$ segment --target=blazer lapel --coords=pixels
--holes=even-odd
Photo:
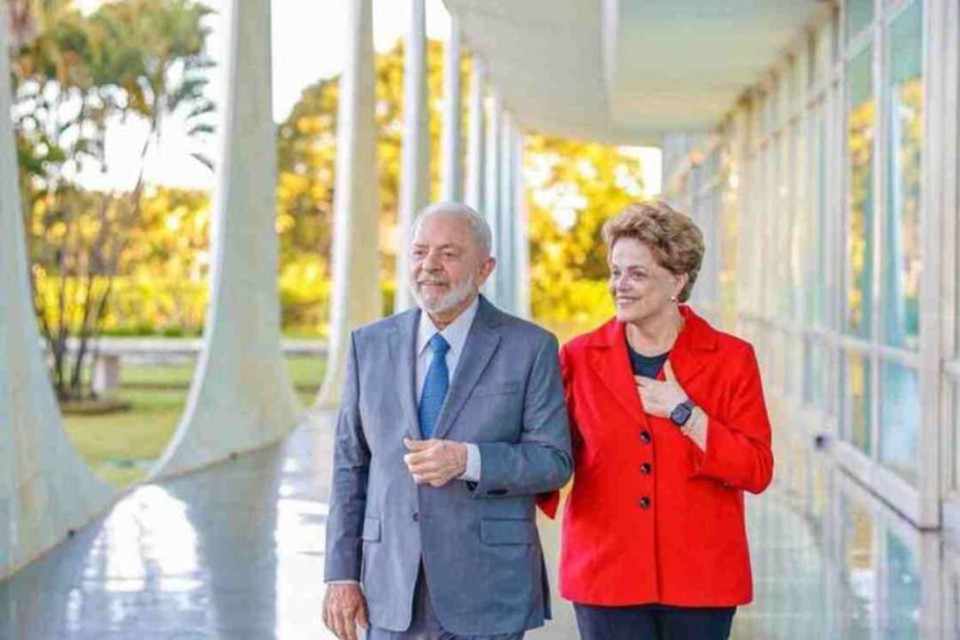
[[[669,359],[680,386],[689,393],[691,383],[703,372],[706,361],[698,352],[715,350],[717,346],[716,331],[705,321],[698,316],[686,305],[680,305],[680,311],[685,323],[683,328],[670,354]],[[664,379],[661,371],[660,379]]]
[[[478,310],[471,327],[449,389],[446,400],[437,421],[433,437],[442,438],[448,433],[462,408],[496,350],[501,339],[497,328],[499,324],[498,311],[481,296]]]
[[[613,319],[598,336],[598,340],[593,344],[590,359],[591,367],[596,375],[614,396],[628,414],[646,424],[645,412],[637,390],[629,360],[622,324]]]
[[[389,345],[391,356],[396,364],[396,383],[394,387],[398,397],[401,410],[401,417],[405,430],[410,437],[416,439],[421,439],[416,394],[416,356],[415,349],[419,315],[419,311],[415,310],[399,316],[389,339]]]

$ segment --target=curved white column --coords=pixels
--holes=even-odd
[[[371,0],[350,0],[348,20],[348,46],[345,69],[341,77],[338,118],[337,166],[334,210],[333,283],[328,359],[326,377],[319,399],[320,406],[331,406],[337,403],[344,374],[344,359],[351,329],[379,318],[383,312],[379,284],[379,210],[377,186],[375,104],[375,75]]]
[[[484,207],[481,211],[485,214],[493,234],[493,253],[497,260],[501,260],[500,249],[501,234],[499,230],[501,146],[500,141],[503,113],[501,99],[494,91],[487,102],[486,143],[485,166]],[[498,264],[494,273],[485,286],[485,293],[494,303],[499,304],[500,291],[498,290],[500,265]]]
[[[441,200],[451,202],[461,201],[463,194],[462,118],[461,41],[459,22],[456,16],[451,14],[450,34],[446,45],[444,73],[444,114],[442,144]]]
[[[0,2],[0,283],[0,449],[0,577],[7,575],[59,542],[73,529],[85,524],[109,504],[116,491],[96,477],[75,450],[65,433],[49,376],[42,358],[41,343],[30,290],[27,255],[18,182],[18,170],[11,114],[11,89],[4,3]]]
[[[526,201],[526,195],[523,177],[524,149],[524,135],[519,129],[515,129],[512,142],[513,181],[512,181],[514,204],[513,233],[515,234],[514,249],[514,276],[516,285],[515,294],[515,312],[522,317],[530,318],[531,314],[530,297],[530,281],[529,220]]]
[[[400,312],[413,306],[413,297],[405,283],[410,269],[409,243],[413,220],[417,213],[427,205],[430,195],[430,143],[426,51],[425,0],[409,0],[411,21],[405,45],[404,100],[403,108],[404,120],[400,193],[397,235],[397,266],[395,310]]]
[[[513,121],[511,114],[504,110],[499,142],[500,150],[500,174],[498,216],[497,244],[500,264],[497,270],[498,277],[497,292],[499,305],[505,310],[515,314],[515,298],[516,284],[514,276],[515,268],[515,255],[513,227],[515,223],[513,188],[513,174],[514,164],[512,159]]]
[[[228,44],[226,94],[222,104],[223,152],[213,213],[213,251],[212,288],[201,356],[189,395],[186,413],[155,474],[170,475],[186,472],[277,441],[295,427],[300,409],[280,350],[280,314],[277,288],[278,240],[275,228],[276,151],[275,128],[272,118],[270,0],[232,0],[224,5],[225,32]]]
[[[484,207],[485,171],[485,121],[484,98],[485,72],[484,62],[474,53],[472,60],[469,94],[469,128],[467,146],[467,171],[465,203],[479,211],[483,211]]]

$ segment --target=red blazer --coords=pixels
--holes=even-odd
[[[743,492],[760,493],[770,484],[773,468],[770,428],[755,354],[749,343],[716,330],[687,307],[680,308],[686,322],[669,357],[680,386],[708,416],[707,451],[703,452],[667,419],[646,415],[637,392],[629,362],[623,324],[615,320],[575,339],[561,349],[561,363],[573,438],[575,468],[573,484],[564,515],[559,588],[564,598],[584,604],[618,606],[654,603],[681,606],[735,606],[752,600],[752,581],[745,525]]]

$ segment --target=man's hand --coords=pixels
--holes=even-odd
[[[687,395],[678,383],[668,359],[664,365],[665,381],[660,381],[640,376],[635,376],[636,385],[646,413],[658,417],[669,418],[671,412],[681,403],[688,399]]]
[[[347,584],[329,584],[327,588],[323,605],[323,622],[340,640],[357,640],[357,624],[365,630],[369,628],[365,598],[358,584],[349,583]]]
[[[442,487],[465,472],[467,461],[467,447],[462,443],[446,440],[433,439],[425,440],[415,440],[405,437],[404,444],[410,452],[404,456],[404,461],[417,484],[429,484],[434,487]]]

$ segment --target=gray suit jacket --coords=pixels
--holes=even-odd
[[[351,337],[347,374],[337,422],[331,504],[326,533],[325,580],[361,580],[373,626],[401,632],[410,626],[415,582],[422,561],[436,615],[445,629],[464,636],[514,633],[539,626],[550,616],[547,580],[535,517],[535,495],[562,487],[572,474],[572,461],[556,339],[538,326],[501,312],[482,297],[433,436],[478,444],[482,466],[479,484],[455,480],[440,488],[416,485],[404,463],[403,437],[420,438],[415,390],[415,341],[420,310],[405,312],[356,330]]]

